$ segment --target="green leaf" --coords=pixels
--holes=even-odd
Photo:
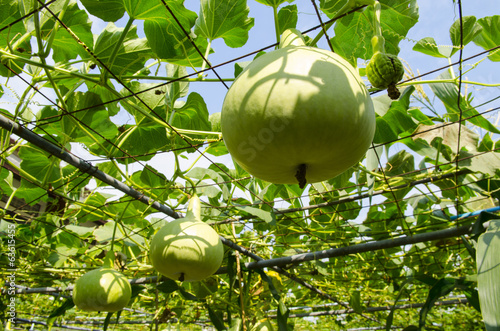
[[[121,104],[129,113],[135,117],[135,122],[139,125],[157,124],[140,112],[135,108],[130,105],[133,104],[138,108],[140,108],[149,113],[153,110],[153,116],[157,116],[155,113],[161,116],[166,116],[164,108],[165,96],[167,90],[167,86],[159,86],[155,83],[142,83],[134,81],[127,84],[127,89],[123,89],[121,93],[125,99]],[[161,109],[161,113],[157,111]]]
[[[163,281],[163,282],[156,286],[157,289],[162,292],[166,294],[169,294],[174,292],[178,290],[179,289],[179,285],[173,280],[169,279],[167,279]]]
[[[93,230],[93,229],[88,227],[75,225],[70,224],[70,225],[65,226],[65,230],[69,231],[73,233],[80,238],[84,239],[91,235]]]
[[[83,127],[79,128],[66,116],[63,117],[64,132],[74,141],[81,142],[91,145],[97,140],[100,141],[113,138],[118,132],[116,125],[111,120],[107,111],[102,105],[102,101],[98,95],[92,92],[77,92],[69,96],[67,105],[68,109],[75,121],[79,121]],[[90,133],[94,138],[89,138]]]
[[[6,27],[21,17],[22,12],[20,10],[20,2],[16,0],[2,0],[0,3],[0,27]],[[23,35],[26,31],[24,24],[14,24],[6,30],[2,31],[2,38],[0,38],[0,47],[3,48],[7,46],[9,42],[13,41],[17,34]]]
[[[476,22],[482,27],[481,33],[476,36],[473,41],[475,44],[487,50],[491,48],[497,47],[500,43],[500,29],[498,28],[500,25],[500,15],[493,15],[495,16],[485,17],[480,19]],[[490,55],[487,57],[492,61],[500,61],[500,52],[498,48],[495,50],[490,52]]]
[[[211,130],[211,124],[208,118],[209,116],[207,107],[201,95],[195,92],[191,92],[188,97],[185,104],[180,108],[176,110],[176,114],[172,123],[173,126],[185,129],[207,131]]]
[[[261,269],[256,269],[255,272],[257,272],[261,277],[262,281],[267,283],[269,287],[269,289],[273,297],[276,301],[280,301],[281,299],[280,295],[278,291],[274,285],[273,281],[272,281],[271,277],[269,277],[265,271]]]
[[[477,153],[461,152],[459,158],[459,166],[470,170],[474,172],[479,172],[493,177],[497,176],[500,172],[500,157],[499,153],[487,152],[489,153]]]
[[[69,28],[78,38],[82,42],[88,47],[92,49],[94,39],[91,29],[92,22],[90,20],[86,12],[78,7],[77,1],[71,1],[72,3],[67,7],[62,20],[65,26]],[[88,55],[86,51],[74,38],[68,31],[66,28],[59,28],[56,33],[52,46],[53,52],[53,59],[57,62],[66,62],[77,57],[79,55],[86,58]],[[42,31],[48,34],[50,31]]]
[[[351,63],[356,64],[356,59],[359,58],[367,60],[371,58],[372,53],[371,39],[374,33],[373,26],[373,11],[370,5],[363,10],[346,16],[337,21],[335,28],[335,35],[332,40],[335,51],[343,56]],[[418,8],[416,0],[407,0],[403,1],[393,0],[380,0],[382,9],[381,16],[381,22],[382,32],[385,39],[385,47],[387,52],[396,55],[399,53],[399,43],[407,34],[410,29],[418,20]]]
[[[267,223],[273,223],[276,221],[273,213],[258,208],[246,206],[235,206],[237,209],[249,214],[253,215],[263,220]]]
[[[197,19],[194,32],[199,35],[211,41],[222,37],[227,46],[234,48],[244,46],[248,39],[248,31],[254,26],[254,19],[248,17],[249,9],[245,0],[222,1],[220,0],[201,0],[200,15]]]
[[[278,305],[277,315],[278,329],[280,331],[286,331],[290,330],[287,322],[290,311],[286,306],[282,298],[280,298]]]
[[[135,184],[140,186],[145,192],[148,192],[148,195],[153,196],[159,200],[165,200],[168,198],[170,183],[163,174],[149,165],[145,165],[145,167],[141,170],[136,172],[132,175],[132,179]]]
[[[373,141],[373,143],[379,144],[383,144],[394,141],[398,139],[398,135],[393,128],[391,123],[387,122],[383,117],[377,117],[376,120],[376,130],[375,135]]]
[[[195,167],[187,173],[187,177],[194,178],[200,180],[210,179],[219,184],[219,187],[221,187],[223,194],[225,200],[230,198],[229,185],[225,184],[226,180],[224,179],[222,175],[215,170],[210,168]]]
[[[200,54],[205,54],[208,44],[206,39],[199,36],[195,36],[190,32],[195,23],[197,17],[196,13],[186,9],[179,1],[167,0],[166,2],[174,14],[176,19],[172,15],[163,5],[155,10],[143,13],[139,16],[145,20],[144,25],[144,31],[148,41],[149,45],[159,58],[166,60],[168,62],[184,66],[191,66],[198,67],[203,64],[203,59]],[[152,4],[158,2],[152,0]],[[189,33],[189,38],[185,34]]]
[[[215,328],[218,330],[216,331],[223,331],[227,330],[225,326],[223,321],[223,317],[221,312],[216,312],[212,309],[210,305],[207,305],[205,306],[208,311],[210,320]]]
[[[298,13],[297,6],[295,5],[288,5],[290,6],[285,6],[280,9],[278,13],[278,30],[280,36],[286,29],[296,28],[298,19]]]
[[[451,82],[449,83],[434,83],[429,85],[432,90],[445,106],[451,121],[458,121],[460,117],[460,112],[462,112],[462,118],[466,118],[469,122],[493,133],[500,133],[500,131],[495,126],[482,116],[478,112],[475,108],[470,105],[470,100],[461,95],[460,97],[460,101],[458,101],[459,90],[458,86],[458,82]],[[439,79],[448,80],[452,78],[449,71],[445,71],[436,78]]]
[[[293,2],[293,0],[255,0],[258,2],[262,4],[276,8],[280,5],[285,2]]]
[[[436,43],[436,41],[431,37],[427,37],[418,41],[413,48],[414,51],[416,51],[429,55],[436,57],[443,58],[447,58],[448,56],[444,54],[442,54],[440,49]]]
[[[163,14],[167,12],[167,10],[160,0],[123,0],[123,4],[125,9],[129,16],[135,20],[140,19],[140,20],[151,19],[155,19],[163,16]],[[174,1],[165,1],[169,4]]]
[[[476,23],[476,17],[472,16],[463,16],[462,19],[462,25],[459,19],[454,22],[450,28],[450,36],[453,46],[455,46],[452,51],[452,55],[459,50],[461,45],[464,46],[471,42],[482,30],[482,27]]]
[[[399,100],[390,102],[390,107],[382,117],[385,123],[380,125],[390,125],[391,128],[391,132],[384,132],[384,127],[376,130],[377,142],[381,135],[388,135],[388,137],[395,135],[399,138],[403,132],[411,133],[416,129],[417,125],[408,112],[408,107],[409,109],[411,93],[415,90],[413,86],[404,90]],[[376,104],[378,109],[377,115],[381,113],[380,107],[382,106],[380,98]],[[385,140],[384,143],[390,142],[392,140]],[[379,120],[377,119],[377,125]]]
[[[148,40],[144,38],[138,38],[136,26],[131,27],[126,36],[123,43],[118,52],[111,67],[110,66],[111,56],[116,44],[120,39],[125,29],[116,27],[114,23],[109,23],[98,37],[94,47],[94,53],[96,57],[102,61],[106,68],[100,68],[103,70],[109,70],[118,76],[128,74],[132,74],[143,69],[145,62],[153,56],[148,44]],[[95,61],[87,55],[86,60]]]
[[[47,319],[47,326],[50,328],[53,324],[57,317],[65,315],[66,311],[74,307],[75,305],[71,297],[69,297],[58,307],[51,312]]]
[[[330,18],[334,18],[339,10],[341,9],[347,4],[348,0],[320,0],[320,9]]]
[[[469,151],[477,151],[478,135],[463,125],[460,127],[459,123],[451,123],[446,125],[438,124],[428,126],[426,125],[420,125],[414,133],[416,138],[425,140],[430,145],[437,140],[442,140],[442,144],[448,146],[455,152],[460,142],[460,147],[468,150]]]
[[[351,293],[349,303],[350,307],[357,313],[361,313],[363,312],[365,308],[362,303],[361,298],[361,292],[358,290],[356,290]]]
[[[103,327],[103,331],[107,331],[108,328],[111,321],[111,318],[114,312],[108,312],[106,315],[106,317],[104,321]],[[119,311],[118,314],[120,313]]]
[[[158,125],[149,125],[141,124],[139,125],[129,126],[125,128],[126,137],[121,144],[121,151],[113,150],[112,156],[115,157],[117,162],[127,164],[132,160],[149,160],[155,156],[157,152],[167,150],[172,147],[172,142],[167,136],[165,127]]]
[[[124,5],[122,0],[80,0],[85,7],[89,13],[107,22],[115,22],[124,16],[125,10]]]
[[[419,324],[420,329],[424,327],[427,315],[434,305],[435,302],[440,298],[447,295],[456,288],[460,288],[464,286],[465,282],[463,279],[447,278],[441,278],[433,285],[429,291],[427,298],[423,306],[420,311]]]
[[[8,29],[2,31],[2,36],[0,39],[0,48],[4,48],[18,40],[20,36],[24,35],[26,31],[25,25],[19,22],[10,26],[8,25],[21,18],[21,15],[25,12],[20,10],[20,6],[22,9],[22,2],[14,0],[4,0],[0,2],[0,27],[8,27]],[[4,77],[10,77],[17,73],[21,72],[25,64],[23,61],[6,59],[2,59],[2,64],[0,64],[0,75]],[[21,44],[15,52],[18,55],[29,58],[31,51],[30,37],[26,41]]]
[[[176,101],[180,98],[184,97],[188,94],[189,86],[189,82],[183,81],[174,81],[169,83],[166,87],[167,97],[168,103],[171,109],[173,109]],[[167,64],[167,72],[168,76],[175,80],[176,79],[183,77],[187,75],[187,71],[185,67],[172,64]]]
[[[20,147],[19,152],[19,157],[22,159],[21,164],[22,169],[44,183],[50,183],[54,184],[61,180],[60,160],[37,148],[29,144]]]
[[[499,330],[500,326],[500,295],[499,287],[500,271],[500,240],[500,219],[495,219],[490,221],[487,231],[479,236],[476,253],[477,273],[477,280],[479,299],[482,315],[487,331]]]

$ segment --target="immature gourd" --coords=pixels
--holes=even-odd
[[[113,269],[114,252],[110,251],[105,258],[105,262],[102,268],[95,269],[84,274],[75,283],[72,294],[73,301],[79,309],[87,311],[100,311],[113,312],[121,310],[127,305],[131,298],[131,287],[129,282],[125,276],[118,271]]]
[[[371,41],[372,43],[372,47],[375,51],[366,68],[367,77],[373,87],[381,89],[388,89],[388,94],[391,99],[396,99],[401,95],[395,85],[403,78],[404,72],[404,67],[398,57],[380,50],[384,48],[384,38],[380,36],[374,36]]]
[[[356,69],[339,55],[319,48],[306,46],[303,38],[297,30],[286,30],[282,37],[280,48],[257,58],[248,65],[232,84],[226,95],[221,111],[221,128],[224,141],[233,159],[243,168],[256,177],[273,183],[298,184],[303,188],[307,182],[312,183],[333,178],[357,163],[364,156],[372,141],[375,130],[375,118],[373,104],[365,86]]]
[[[177,219],[168,223],[159,230],[154,236],[151,242],[150,251],[150,257],[153,267],[161,274],[173,280],[186,281],[198,281],[207,278],[216,272],[222,263],[224,251],[222,243],[216,231],[209,225],[201,221],[200,212],[201,207],[199,198],[195,195],[189,200],[188,210],[185,217]]]

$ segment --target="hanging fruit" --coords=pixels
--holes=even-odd
[[[343,58],[335,53],[314,47],[306,46],[303,38],[297,30],[288,30],[283,33],[279,49],[258,57],[246,67],[233,83],[227,93],[222,107],[221,126],[224,141],[233,159],[243,168],[255,177],[277,184],[298,184],[303,187],[308,183],[318,182],[335,177],[359,162],[371,144],[375,130],[375,116],[372,101],[363,82],[356,69]]]
[[[188,209],[185,217],[177,219],[168,223],[159,230],[154,236],[151,242],[150,249],[150,257],[153,267],[161,274],[173,280],[186,281],[198,281],[209,277],[215,273],[219,268],[223,260],[224,250],[222,243],[216,231],[210,226],[202,221],[200,215],[201,207],[199,197],[194,194],[189,202]]]

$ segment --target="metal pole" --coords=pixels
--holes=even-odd
[[[174,211],[168,207],[156,201],[154,201],[140,192],[130,187],[113,177],[101,171],[95,166],[83,159],[69,153],[40,136],[12,121],[0,114],[0,126],[5,129],[10,131],[29,142],[45,151],[74,166],[83,172],[91,175],[105,183],[112,186],[122,192],[150,206],[155,209],[168,215],[174,218],[179,218],[180,216]]]
[[[271,259],[246,263],[245,267],[249,269],[255,269],[278,266],[282,267],[287,265],[326,258],[339,257],[364,252],[373,251],[423,242],[452,237],[456,237],[467,234],[472,233],[472,226],[463,226],[459,227],[431,232],[418,234],[396,238],[361,244],[320,251],[299,254],[290,256]]]

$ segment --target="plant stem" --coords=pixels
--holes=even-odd
[[[112,70],[113,65],[115,61],[120,48],[122,47],[125,39],[132,26],[132,24],[134,20],[131,16],[129,19],[126,24],[119,39],[116,43],[109,58],[109,62],[107,64],[107,69]],[[109,75],[109,71],[108,70],[104,70],[101,77],[101,82],[104,84],[107,80]]]
[[[273,6],[273,11],[275,27],[276,40],[278,45],[275,47],[277,48],[279,47],[280,41],[280,35],[279,26],[278,13],[277,6]]]
[[[212,40],[210,39],[209,38],[207,48],[204,55],[204,60],[202,64],[201,71],[198,75],[198,80],[202,80],[203,76],[203,73],[207,66],[207,65],[210,66],[210,64],[208,60],[208,57],[210,53],[211,46]]]
[[[400,86],[407,86],[418,85],[427,84],[448,83],[456,83],[458,82],[458,78],[452,78],[450,79],[446,79],[424,80],[419,80],[411,81],[399,84],[397,85]],[[465,84],[476,85],[486,87],[500,87],[500,83],[492,83],[492,84],[477,82],[472,81],[462,80],[462,83]]]
[[[55,23],[48,40],[47,41],[45,49],[40,49],[39,52],[39,56],[44,58],[48,56],[52,47],[53,42],[58,29],[59,29],[60,21],[63,21],[62,20],[67,9],[68,8],[69,0],[66,0],[66,1],[63,6],[61,11],[58,16],[58,21],[57,19]]]

